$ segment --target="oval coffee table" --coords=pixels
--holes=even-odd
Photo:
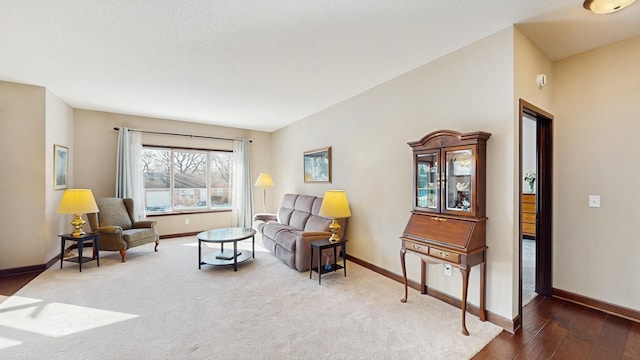
[[[255,238],[256,230],[249,228],[233,227],[209,230],[202,232],[197,235],[198,241],[198,268],[201,269],[201,265],[205,264],[209,265],[218,266],[234,265],[234,271],[237,271],[237,264],[248,260],[255,257]],[[202,257],[202,242],[216,243],[220,243],[220,251],[208,254]],[[237,242],[248,238],[252,238],[252,251],[244,250],[238,251],[237,246]],[[233,250],[224,250],[224,243],[233,242]]]

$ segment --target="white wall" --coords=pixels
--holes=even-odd
[[[46,116],[45,147],[45,162],[44,167],[45,177],[44,181],[45,199],[45,232],[44,236],[45,244],[45,252],[44,263],[60,254],[60,239],[57,235],[71,232],[72,228],[70,223],[74,216],[70,215],[58,214],[57,208],[65,190],[54,190],[53,172],[54,164],[54,144],[61,145],[69,148],[68,171],[67,185],[69,189],[74,187],[74,154],[76,150],[74,146],[73,119],[73,109],[47,89],[45,105]]]
[[[118,133],[112,128],[123,127],[153,131],[178,133],[229,138],[248,138],[252,140],[251,148],[252,176],[254,180],[259,172],[270,171],[271,163],[271,133],[177,121],[95,111],[74,109],[75,120],[74,133],[76,151],[75,156],[75,182],[77,187],[91,188],[96,197],[115,196],[115,174],[117,141]],[[230,226],[232,219],[230,212],[220,212],[183,215],[155,216],[152,219],[157,221],[157,229],[160,235],[188,233],[219,227]],[[196,138],[143,134],[143,143],[150,145],[164,145],[227,150],[231,148],[231,142],[200,139]],[[255,188],[254,209],[262,212],[262,198],[258,188]],[[267,209],[274,211],[276,205],[268,197]],[[185,224],[185,219],[189,219],[189,224]]]
[[[401,274],[399,254],[401,236],[412,208],[412,154],[407,142],[417,140],[429,132],[442,129],[451,129],[463,132],[485,131],[493,134],[488,143],[487,213],[489,218],[487,227],[488,257],[487,309],[509,319],[513,317],[512,300],[514,291],[513,254],[515,181],[514,176],[515,113],[513,103],[513,28],[508,28],[495,34],[280,130],[273,134],[273,177],[277,184],[271,193],[279,198],[285,193],[296,192],[321,196],[327,189],[346,189],[353,214],[348,223],[349,254],[397,274]],[[333,152],[333,184],[304,184],[302,173],[302,152],[331,145]],[[453,278],[445,277],[441,266],[430,265],[429,286],[459,298],[461,294],[461,275],[456,271]],[[478,268],[473,268],[471,276],[469,294],[470,303],[478,304]],[[419,282],[419,260],[413,256],[407,256],[408,277]],[[397,293],[388,296],[401,298],[400,286]]]
[[[557,86],[554,155],[554,230],[553,287],[637,310],[640,309],[640,283],[636,274],[640,250],[637,225],[640,214],[640,196],[636,188],[640,173],[637,159],[640,128],[640,71],[638,67],[640,56],[640,36],[619,43],[604,47],[557,62],[556,67]],[[601,196],[601,208],[588,208],[589,194]]]
[[[45,158],[48,154],[45,148],[45,88],[0,81],[0,119],[3,129],[0,133],[0,165],[3,170],[1,178],[0,194],[3,204],[0,209],[0,269],[12,268],[43,264],[45,259],[46,240],[45,205],[45,178],[52,175],[52,168],[46,169]]]
[[[515,114],[519,114],[519,103],[521,99],[549,113],[554,113],[553,103],[554,87],[557,82],[554,72],[554,66],[550,59],[516,28],[514,28],[514,52],[513,56],[514,70],[514,94],[513,105]],[[515,191],[512,212],[508,215],[514,226],[512,237],[513,241],[512,252],[513,260],[512,265],[513,287],[517,291],[513,293],[512,306],[512,312],[514,316],[518,313],[520,306],[518,297],[520,265],[519,260],[519,248],[521,244],[519,229],[519,217],[520,210],[519,206],[520,192],[527,188],[522,179],[529,166],[530,156],[523,154],[522,174],[519,173],[519,146],[518,142],[520,130],[519,126],[520,122],[519,116],[514,116],[514,164],[512,177]],[[547,74],[548,84],[542,88],[538,87],[536,78],[539,73]],[[526,136],[527,131],[523,130],[523,136]],[[525,141],[522,146],[528,146]]]
[[[528,182],[524,181],[524,177],[528,172],[537,173],[537,156],[536,149],[537,151],[536,138],[537,134],[536,125],[536,120],[530,116],[525,114],[523,118],[522,139],[522,171],[523,175],[522,184],[521,183],[523,193],[529,193],[529,187]],[[534,193],[538,183],[537,174],[536,175],[536,180],[534,183]]]

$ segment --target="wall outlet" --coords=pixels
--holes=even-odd
[[[598,195],[589,195],[588,200],[589,198],[589,207],[596,207],[594,208],[600,207],[600,196]]]
[[[447,276],[451,277],[452,275],[452,265],[448,264],[444,264],[444,274]]]
[[[190,219],[188,218],[185,219],[185,224],[188,225],[190,224]]]

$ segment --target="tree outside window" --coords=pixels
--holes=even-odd
[[[147,213],[175,212],[212,209],[226,209],[231,207],[230,193],[233,152],[183,149],[172,149],[152,147],[143,147],[142,167],[144,181],[145,205]]]

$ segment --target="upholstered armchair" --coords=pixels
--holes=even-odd
[[[134,215],[134,203],[132,199],[110,198],[99,198],[95,200],[99,209],[99,213],[91,213],[87,215],[92,232],[98,233],[99,239],[99,251],[119,251],[122,263],[126,261],[126,251],[130,248],[148,243],[155,242],[154,252],[156,251],[159,243],[159,238],[155,229],[156,221],[136,221]]]

